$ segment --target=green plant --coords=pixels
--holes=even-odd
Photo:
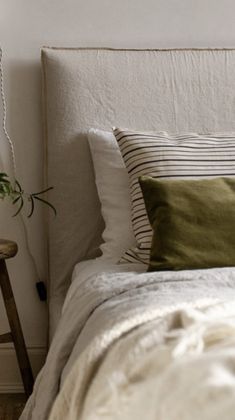
[[[24,191],[21,186],[19,182],[16,180],[13,182],[10,181],[9,176],[5,173],[0,172],[0,199],[4,199],[6,198],[10,199],[13,205],[17,205],[19,206],[16,212],[13,216],[17,216],[20,212],[25,204],[25,200],[29,201],[30,210],[27,217],[31,217],[33,213],[35,208],[35,204],[37,201],[42,203],[50,207],[53,211],[56,216],[56,210],[54,206],[49,202],[45,199],[41,197],[44,194],[53,189],[53,187],[50,187],[36,193],[29,194]]]

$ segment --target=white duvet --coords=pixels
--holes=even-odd
[[[151,273],[115,273],[110,270],[106,273],[94,274],[81,281],[75,277],[65,304],[62,318],[51,346],[46,363],[36,382],[34,392],[27,404],[21,419],[50,420],[130,419],[185,420],[235,419],[235,269],[220,269]]]

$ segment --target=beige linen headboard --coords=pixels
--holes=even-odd
[[[56,187],[50,198],[57,209],[58,215],[56,219],[52,218],[49,224],[49,242],[51,330],[55,327],[64,295],[68,287],[73,266],[78,261],[97,255],[103,224],[94,179],[93,169],[86,136],[86,130],[92,127],[110,130],[113,125],[135,129],[150,130],[167,130],[171,132],[193,131],[202,132],[235,131],[235,51],[231,49],[221,50],[125,50],[99,49],[65,49],[43,48],[42,52],[45,128],[47,151],[48,184]]]

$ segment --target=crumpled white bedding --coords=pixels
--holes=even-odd
[[[64,419],[69,420],[81,419],[86,420],[110,419],[115,420],[146,419],[173,420],[208,420],[235,419],[235,300],[225,303],[209,303],[199,311],[188,307],[168,313],[149,322],[132,329],[117,341],[115,339],[108,351],[103,350],[103,358],[99,353],[98,358],[91,346],[84,352],[71,371],[53,408],[50,420]]]
[[[47,420],[51,412],[50,420],[75,419],[132,419],[155,418],[167,420],[202,419],[208,420],[220,418],[233,419],[235,408],[235,268],[216,269],[175,272],[141,273],[102,273],[91,276],[85,281],[79,282],[73,281],[73,292],[65,304],[62,318],[51,346],[45,366],[37,378],[34,391],[22,415],[21,420]]]

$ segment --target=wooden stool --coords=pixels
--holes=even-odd
[[[18,248],[15,242],[0,239],[0,285],[11,331],[7,333],[0,335],[0,343],[6,343],[13,342],[15,349],[21,374],[26,396],[28,397],[32,392],[34,380],[30,363],[25,343],[21,326],[15,301],[9,277],[5,260],[16,255]]]

